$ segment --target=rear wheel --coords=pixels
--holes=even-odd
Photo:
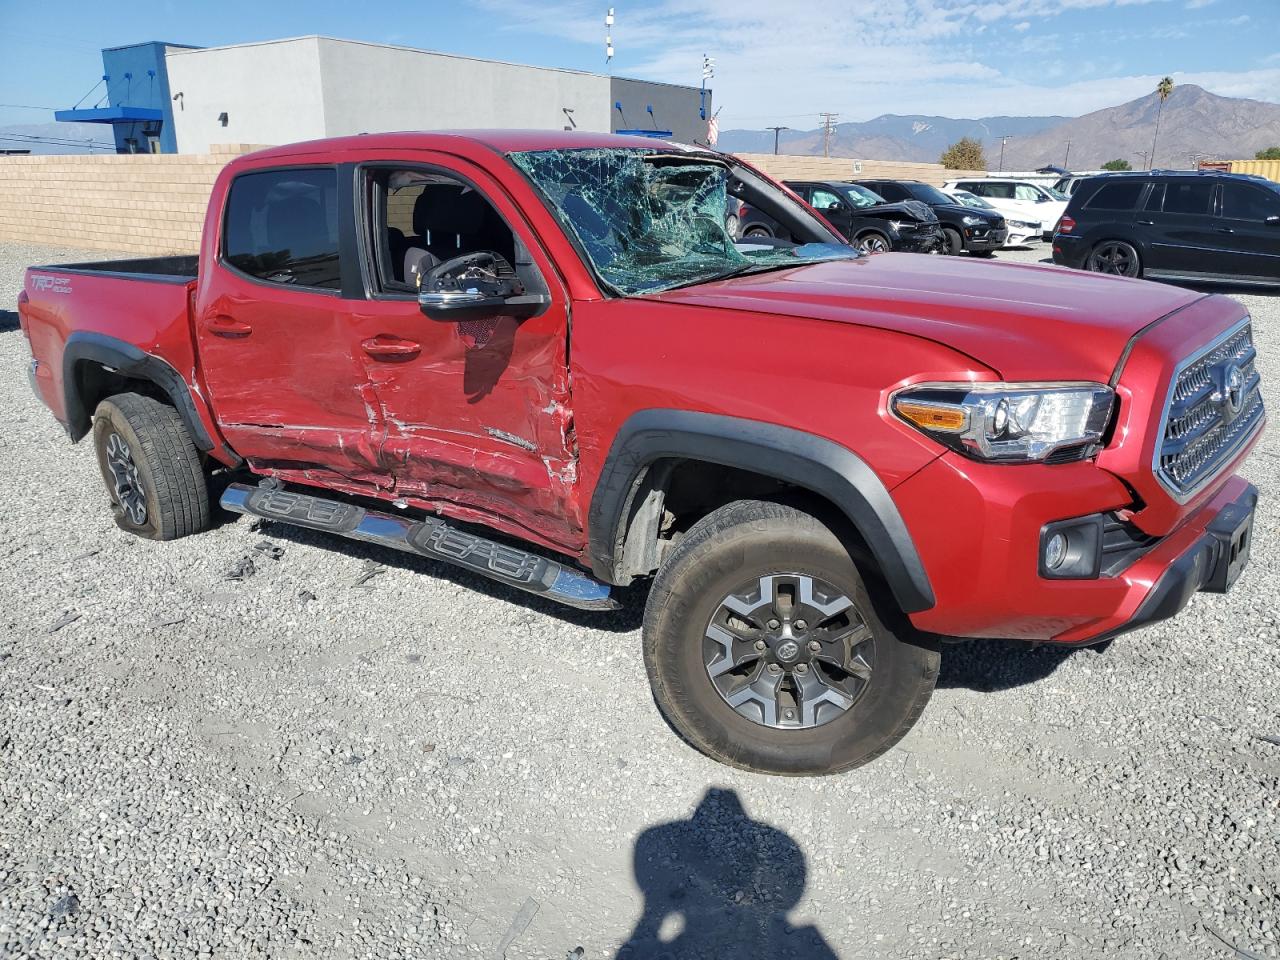
[[[939,668],[937,646],[904,631],[901,637],[878,616],[863,579],[841,540],[814,516],[790,506],[764,501],[737,501],[712,513],[694,526],[660,569],[647,603],[644,627],[645,658],[656,702],[672,726],[698,750],[722,762],[753,771],[787,775],[829,774],[865,764],[890,748],[913,726],[930,698]]]
[[[1096,245],[1090,253],[1086,261],[1086,269],[1096,272],[1127,277],[1139,277],[1141,273],[1141,261],[1137,250],[1128,242],[1117,240],[1104,240]]]
[[[767,228],[760,226],[753,226],[746,229],[744,236],[747,237],[770,237],[771,235]]]
[[[941,252],[946,255],[957,255],[961,253],[963,246],[963,242],[960,233],[955,229],[943,227],[943,246]]]
[[[148,539],[169,540],[201,531],[209,525],[210,505],[202,459],[181,418],[174,408],[149,397],[134,393],[115,395],[99,403],[94,415],[93,438],[102,477],[109,493],[117,525],[127,531]]]
[[[891,249],[891,243],[885,235],[875,232],[870,232],[862,235],[857,238],[857,243],[861,244],[869,253],[877,253],[886,252]]]

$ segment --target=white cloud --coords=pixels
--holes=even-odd
[[[1215,0],[1187,0],[1185,6],[1189,9],[1200,9],[1211,5],[1217,1]]]
[[[1236,26],[1242,25],[1250,21],[1251,17],[1247,14],[1241,14],[1241,15],[1231,18],[1227,22],[1229,25]]]
[[[841,7],[814,0],[659,0],[645,8],[620,7],[613,34],[619,53],[617,73],[668,82],[697,84],[702,54],[717,56],[717,76],[711,84],[723,129],[785,123],[797,128],[817,126],[819,110],[838,111],[842,120],[864,120],[887,113],[969,117],[1004,114],[1081,114],[1149,93],[1159,76],[1126,75],[1121,60],[1096,53],[1089,69],[1070,50],[1083,43],[1092,50],[1108,31],[1060,37],[1043,28],[1059,24],[1062,11],[1145,4],[1171,5],[1181,0],[870,0]],[[517,0],[481,0],[510,29],[536,32],[599,47],[604,39],[599,0],[552,0],[534,5]],[[1280,100],[1280,70],[1174,74],[1176,81],[1199,83],[1218,94]],[[1021,37],[988,61],[974,50],[981,31],[988,23],[1017,31]],[[1141,40],[1169,39],[1184,35],[1191,23],[1174,21],[1143,32]],[[1213,0],[1182,0],[1200,7]]]

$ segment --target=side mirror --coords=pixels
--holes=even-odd
[[[514,275],[503,276],[503,272],[511,274],[510,266],[489,252],[478,252],[450,259],[431,268],[423,275],[418,294],[418,302],[421,312],[430,319],[440,321],[460,321],[497,316],[529,317],[539,312],[549,303],[549,298],[540,294],[526,295],[522,284]]]

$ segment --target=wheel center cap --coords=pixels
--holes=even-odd
[[[777,646],[775,653],[780,660],[789,661],[793,660],[799,653],[799,646],[795,641],[787,640]]]

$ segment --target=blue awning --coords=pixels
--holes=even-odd
[[[120,123],[163,121],[163,112],[158,109],[128,106],[113,106],[112,107],[85,109],[75,109],[55,111],[55,120],[61,122]]]

